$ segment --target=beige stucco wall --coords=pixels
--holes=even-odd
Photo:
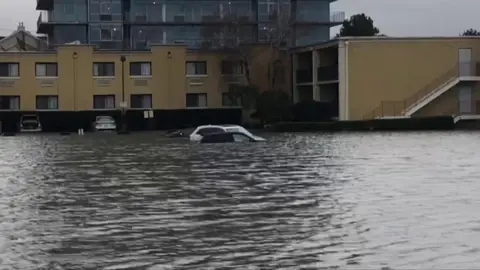
[[[472,60],[480,60],[480,38],[424,39],[418,39],[381,39],[349,40],[344,52],[339,51],[340,65],[347,65],[346,75],[341,73],[339,78],[347,80],[340,83],[340,98],[342,102],[347,102],[348,109],[344,109],[342,114],[350,120],[359,120],[372,115],[372,111],[376,109],[376,117],[381,112],[379,108],[383,101],[383,113],[387,114],[395,109],[396,113],[402,110],[403,101],[428,86],[439,85],[445,81],[440,79],[449,71],[456,68],[458,60],[458,48],[472,48]],[[440,100],[431,104],[428,109],[418,112],[423,115],[442,114],[449,112],[453,108],[444,105],[449,102]],[[448,99],[455,96],[453,92],[447,93],[441,99]],[[341,59],[346,55],[346,59]]]
[[[55,51],[31,52],[6,52],[0,53],[0,62],[19,62],[20,78],[0,78],[0,95],[20,96],[20,110],[35,110],[37,95],[58,95],[59,103],[59,110],[93,110],[93,95],[115,95],[116,108],[119,108],[122,97],[122,68],[121,55],[125,56],[126,60],[124,64],[125,92],[125,100],[129,103],[131,94],[152,94],[153,109],[183,109],[186,105],[186,93],[207,93],[207,103],[209,108],[222,108],[222,93],[228,90],[227,84],[232,78],[226,78],[221,75],[221,61],[228,56],[224,53],[189,51],[183,46],[153,46],[151,51],[130,51],[126,52],[110,51],[95,51],[92,46],[84,45],[62,45]],[[264,90],[268,88],[267,66],[270,55],[265,48],[259,48],[251,59],[251,72],[254,83],[259,86],[260,90]],[[54,78],[35,78],[35,66],[36,62],[53,62],[58,64],[58,76]],[[93,62],[115,62],[115,76],[110,78],[93,78]],[[152,77],[130,77],[129,62],[151,62]],[[185,61],[207,61],[207,75],[197,76],[187,76],[185,70]],[[288,91],[291,82],[287,78],[279,88]],[[233,78],[237,82],[245,82],[244,77]],[[283,77],[288,78],[291,71],[287,68]],[[289,64],[289,58],[285,58],[285,63]],[[141,79],[141,84],[135,83]]]

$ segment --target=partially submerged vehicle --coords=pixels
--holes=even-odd
[[[220,143],[241,142],[254,142],[265,141],[265,139],[259,140],[260,137],[249,135],[245,133],[239,132],[234,132],[224,132],[207,134],[203,136],[202,137],[199,142],[202,143]]]
[[[191,133],[189,137],[191,141],[201,141],[201,140],[205,135],[221,133],[232,132],[240,133],[252,138],[253,138],[257,141],[263,141],[267,140],[263,138],[258,136],[254,135],[247,130],[243,127],[238,125],[201,125],[203,126],[199,126]]]
[[[21,116],[19,124],[19,131],[22,132],[41,132],[42,130],[42,126],[38,115],[36,114],[25,114]]]
[[[92,125],[94,131],[115,131],[117,127],[116,128],[116,123],[113,117],[109,116],[97,116],[95,120]]]

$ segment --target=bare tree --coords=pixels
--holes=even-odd
[[[266,53],[267,68],[265,76],[268,80],[268,90],[276,90],[277,78],[285,76],[286,59],[286,49],[291,40],[293,31],[290,4],[290,0],[276,0],[269,5],[269,15],[267,19],[260,24],[251,17],[244,14],[236,14],[236,12],[224,9],[213,17],[210,25],[204,28],[202,35],[205,41],[203,47],[207,49],[224,50],[226,56],[225,61],[240,64],[242,68],[246,84],[231,84],[228,88],[231,100],[242,99],[244,107],[251,107],[259,95],[258,91],[260,87],[252,80],[252,65],[256,58],[260,56],[265,57]],[[225,79],[229,80],[229,76],[224,76]],[[225,86],[225,81],[220,84]]]

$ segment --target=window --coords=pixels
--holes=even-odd
[[[244,73],[244,67],[242,63],[241,62],[229,61],[222,61],[221,66],[221,74],[224,75],[243,75]]]
[[[43,95],[39,95],[37,96],[36,97],[36,109],[39,110],[54,110],[58,109],[58,96],[51,96]]]
[[[57,63],[36,63],[35,70],[36,77],[57,77],[58,75],[58,70]]]
[[[197,61],[195,62],[186,62],[186,74],[189,75],[207,75],[207,63],[204,61]]]
[[[236,99],[232,97],[229,93],[222,93],[222,106],[228,107],[229,106],[242,106],[242,101],[241,97],[237,97]]]
[[[152,95],[150,94],[134,94],[136,95],[131,95],[131,102],[130,100],[131,106],[129,107],[134,108],[152,108]]]
[[[112,62],[97,62],[93,63],[93,76],[96,77],[111,77],[115,76],[115,64]]]
[[[203,94],[186,94],[186,107],[207,107],[207,94],[201,93]]]
[[[100,30],[100,40],[105,41],[111,41],[113,36],[112,31],[112,29],[109,29],[103,28],[101,29]]]
[[[75,15],[75,3],[63,3],[64,7],[64,14],[67,15]]]
[[[106,2],[100,2],[100,14],[112,14],[113,9],[112,8],[112,3],[108,1],[104,1]]]
[[[234,141],[237,142],[247,142],[251,141],[251,139],[245,135],[238,133],[234,134],[233,135]]]
[[[150,76],[152,75],[151,68],[151,62],[131,62],[130,65],[130,76]]]
[[[196,133],[199,135],[204,136],[209,134],[220,133],[224,133],[225,131],[223,129],[214,127],[212,128],[205,128],[201,129]]]
[[[94,109],[114,109],[115,107],[115,96],[113,95],[94,95],[94,103],[93,105]]]
[[[0,77],[19,77],[19,63],[0,63]]]
[[[20,108],[20,97],[18,96],[0,96],[0,110],[19,110]]]

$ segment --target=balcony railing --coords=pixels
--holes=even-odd
[[[338,68],[338,64],[334,65],[333,65],[321,67],[317,68],[317,80],[320,81],[334,81],[338,80],[338,74],[339,76]]]
[[[384,117],[392,117],[405,116],[406,112],[437,91],[444,89],[443,87],[449,82],[456,78],[467,77],[475,77],[480,76],[480,62],[469,62],[467,63],[460,63],[434,79],[429,83],[405,99],[397,101],[382,101],[379,106],[375,108],[372,112],[367,113],[364,117],[364,119],[372,119]]]
[[[239,24],[246,23],[251,23],[255,22],[254,18],[253,13],[242,14],[237,16],[237,15],[228,18],[228,14],[223,14],[223,16],[210,14],[212,15],[192,13],[187,15],[168,15],[164,17],[160,14],[156,14],[134,13],[126,12],[124,16],[124,21],[128,23],[135,24],[143,25],[154,24],[180,24],[178,25],[187,24],[216,24],[228,22],[238,22]]]
[[[77,13],[74,15],[57,14],[53,11],[41,11],[37,21],[37,24],[44,23],[72,23],[70,24],[79,23],[87,23],[87,14],[85,13]]]
[[[309,69],[300,69],[296,71],[296,82],[299,83],[312,83],[313,79],[313,71]]]
[[[328,25],[335,24],[340,24],[344,22],[345,18],[345,13],[343,12],[332,12],[329,18],[322,18],[320,15],[318,18],[304,17],[300,14],[295,15],[295,23],[298,24],[330,24]]]

